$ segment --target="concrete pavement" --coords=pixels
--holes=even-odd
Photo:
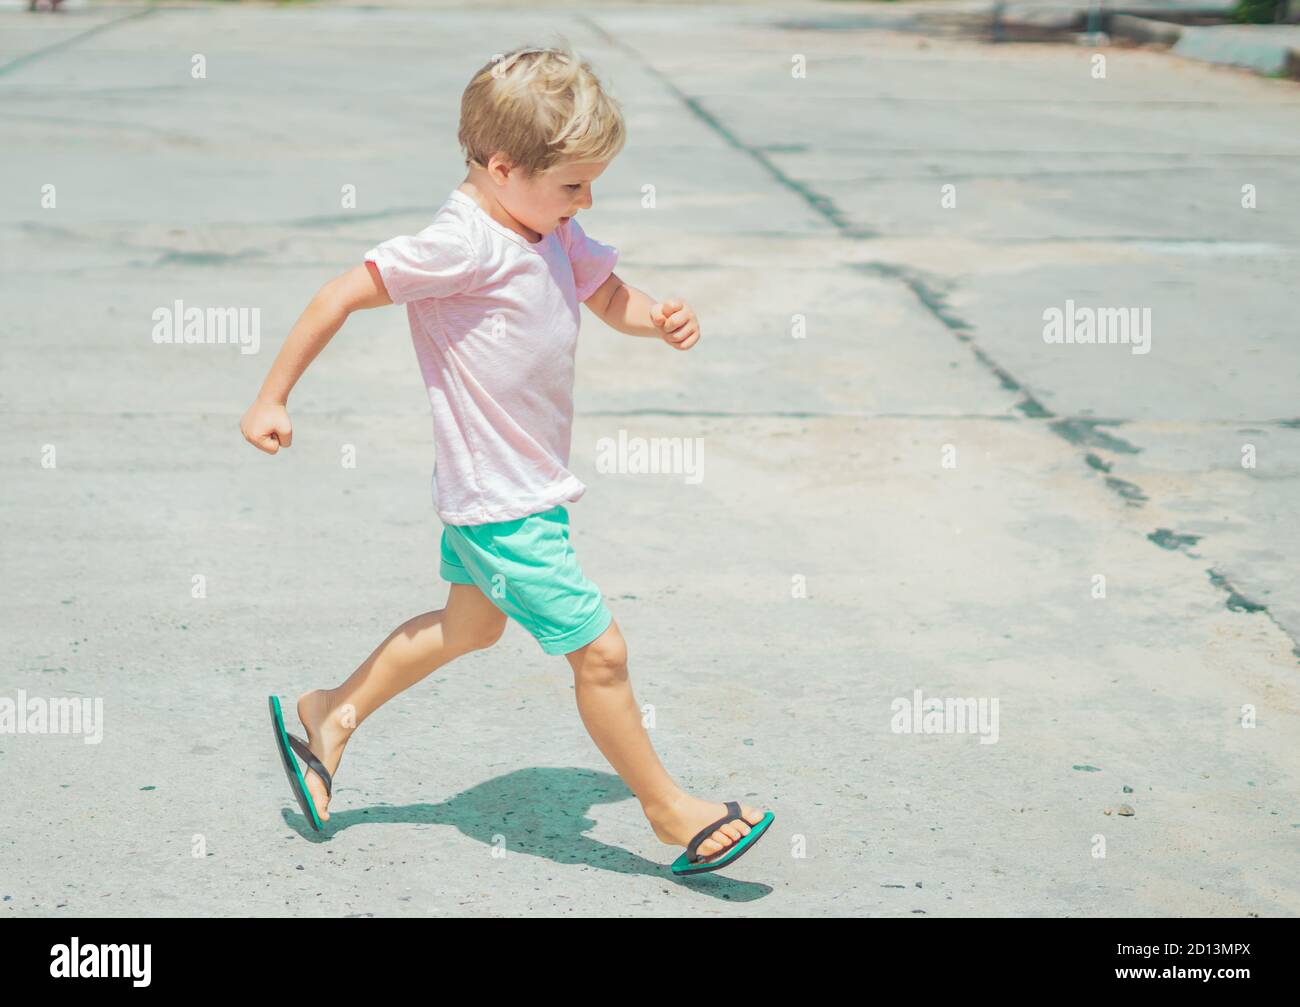
[[[0,733],[0,780],[10,823],[0,844],[0,912],[9,915],[470,915],[1293,916],[1300,912],[1300,686],[1299,353],[1291,294],[1300,265],[1300,87],[1140,50],[979,43],[929,29],[921,7],[833,4],[525,9],[97,5],[52,16],[0,10],[4,319],[0,523],[7,558],[0,621],[9,647],[0,696],[102,699],[102,737]],[[441,605],[428,408],[400,308],[351,318],[294,391],[295,445],[273,459],[244,444],[236,425],[287,330],[316,289],[385,237],[418,230],[462,176],[454,138],[460,93],[473,68],[519,42],[548,40],[558,27],[591,59],[626,107],[631,142],[601,178],[583,227],[620,248],[619,276],[659,296],[685,296],[701,315],[703,340],[688,354],[616,334],[584,313],[572,459],[590,491],[572,508],[575,547],[629,639],[632,680],[665,766],[692,792],[775,809],[773,832],[733,869],[680,884],[665,869],[679,851],[659,843],[577,719],[570,671],[512,623],[499,645],[440,669],[366,722],[341,763],[328,833],[315,835],[294,806],[269,739],[264,697],[337,684],[403,619]],[[260,353],[228,345],[156,345],[151,313],[176,302],[260,308]],[[597,443],[619,436],[699,438],[705,478],[596,471]],[[1044,314],[1066,307],[1150,309],[1150,347],[1046,343]],[[904,733],[918,689],[922,704],[970,699],[998,712],[996,732]]]

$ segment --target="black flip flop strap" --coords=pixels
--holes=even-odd
[[[288,734],[289,742],[291,747],[323,781],[328,795],[332,797],[332,780],[330,774],[304,741],[292,734]]]
[[[693,837],[687,847],[687,853],[688,861],[694,863],[724,854],[727,850],[718,851],[706,858],[697,854],[699,845],[708,838],[723,825],[735,820],[743,818],[739,804],[735,801],[729,801],[725,802],[728,814],[702,829]]]

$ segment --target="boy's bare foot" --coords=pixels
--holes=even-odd
[[[728,814],[725,804],[705,801],[683,794],[672,803],[662,808],[650,809],[643,807],[657,838],[668,844],[686,847],[700,830]],[[699,844],[697,855],[711,860],[714,854],[721,854],[735,842],[749,834],[751,825],[757,825],[765,813],[750,806],[740,805],[745,821],[730,821]]]
[[[333,779],[345,747],[355,726],[355,711],[346,703],[333,708],[330,690],[314,690],[300,695],[297,704],[298,717],[306,730],[308,746],[325,767]],[[321,821],[329,820],[328,807],[330,796],[326,791],[324,781],[305,763],[302,768],[307,787]]]

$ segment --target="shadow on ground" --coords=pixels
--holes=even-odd
[[[535,767],[518,770],[486,781],[439,803],[385,804],[333,812],[321,833],[316,833],[287,801],[282,813],[286,825],[311,842],[326,844],[346,829],[373,824],[447,825],[456,828],[465,836],[509,853],[544,858],[563,865],[583,865],[622,874],[635,874],[660,878],[729,901],[753,901],[773,891],[769,885],[731,880],[715,872],[688,878],[676,878],[667,866],[682,850],[665,845],[665,863],[656,863],[621,848],[595,840],[584,833],[598,824],[587,813],[597,805],[616,803],[634,797],[617,775],[584,769]]]

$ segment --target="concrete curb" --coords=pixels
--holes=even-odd
[[[1144,5],[1102,12],[1099,27],[1108,36],[1138,43],[1167,46],[1174,55],[1205,62],[1248,68],[1265,75],[1281,75],[1300,80],[1300,43],[1293,31],[1271,33],[1268,26],[1190,24],[1185,22],[1224,15],[1225,7],[1210,2],[1203,7],[1166,8]],[[1085,31],[1088,26],[1088,8],[1073,6],[1027,7],[1005,12],[997,25],[999,41],[1046,41]]]
[[[1176,55],[1209,62],[1246,67],[1263,74],[1273,75],[1282,74],[1300,79],[1300,46],[1295,45],[1294,36],[1286,40],[1272,39],[1259,33],[1237,32],[1226,26],[1222,28],[1190,27],[1183,31],[1171,51]]]
[[[1143,43],[1154,43],[1172,46],[1176,44],[1184,31],[1184,26],[1172,23],[1129,14],[1113,14],[1109,20],[1108,31],[1111,36]]]
[[[1300,47],[1290,41],[1276,40],[1254,33],[1231,31],[1235,26],[1188,26],[1126,14],[1116,14],[1110,17],[1107,27],[1110,36],[1142,43],[1168,45],[1174,54],[1185,58],[1252,69],[1259,73],[1273,75],[1279,74],[1300,80]]]

